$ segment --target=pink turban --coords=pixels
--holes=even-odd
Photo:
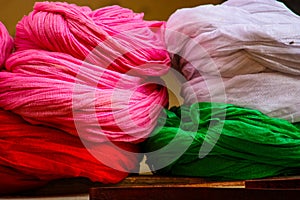
[[[116,141],[137,142],[148,136],[154,128],[161,109],[167,104],[168,100],[167,91],[165,87],[152,83],[148,83],[145,79],[124,74],[101,68],[95,65],[85,63],[67,54],[40,50],[25,50],[14,53],[7,61],[6,69],[10,72],[0,72],[0,105],[7,110],[11,110],[20,115],[32,124],[42,124],[54,127],[75,135],[79,134],[83,139],[96,142],[104,142],[108,140]],[[84,68],[81,73],[81,68]]]
[[[85,60],[106,68],[123,73],[130,72],[140,75],[155,76],[159,76],[165,74],[169,68],[170,59],[163,40],[164,36],[165,22],[155,21],[147,21],[143,20],[143,14],[137,14],[128,9],[117,6],[104,7],[94,11],[87,7],[81,7],[71,4],[56,2],[39,2],[35,4],[34,9],[28,16],[26,16],[17,24],[15,41],[17,50],[36,49],[40,49],[58,52],[63,52],[81,60]]]
[[[164,43],[164,35],[165,23],[156,21],[143,21],[143,14],[137,14],[128,9],[117,6],[106,7],[93,11],[86,7],[80,7],[72,4],[53,2],[41,2],[35,4],[34,9],[29,15],[24,17],[17,25],[15,41],[16,51],[8,60],[6,66],[7,72],[0,73],[0,104],[4,109],[12,111],[20,115],[26,120],[33,124],[43,124],[63,130],[74,135],[79,135],[86,140],[98,142],[113,141],[138,142],[142,141],[150,134],[163,107],[167,106],[168,102],[167,91],[159,77],[167,73],[170,66],[170,59]]]

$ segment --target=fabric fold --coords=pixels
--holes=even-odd
[[[229,104],[204,102],[194,104],[190,106],[184,105],[180,107],[174,107],[169,110],[165,110],[166,115],[161,117],[157,127],[150,138],[143,143],[143,147],[147,154],[147,162],[151,169],[157,174],[202,177],[221,180],[243,180],[275,176],[300,174],[300,132],[298,128],[286,120],[268,117],[259,111]],[[164,166],[160,164],[164,162]]]
[[[96,142],[118,141],[131,142],[137,143],[144,140],[151,132],[155,126],[160,112],[168,103],[168,93],[161,80],[150,81],[144,78],[129,75],[105,69],[92,64],[86,63],[67,54],[40,50],[24,50],[15,52],[7,61],[6,69],[10,71],[0,73],[0,104],[4,109],[12,111],[22,116],[24,119],[33,124],[42,124],[63,130],[70,134],[79,136],[84,140]]]
[[[170,63],[170,59],[164,43],[163,32],[165,28],[165,22],[159,21],[147,21],[143,20],[143,14],[135,13],[128,9],[117,6],[112,6],[101,8],[93,11],[88,7],[82,7],[71,4],[59,2],[37,2],[34,6],[34,10],[22,19],[17,25],[16,29],[15,44],[17,50],[36,49],[40,49],[66,53],[74,57],[108,69],[124,73],[130,73],[138,75],[155,76],[159,76],[167,73]]]
[[[27,123],[20,117],[10,112],[0,109],[0,116],[1,121],[0,132],[0,145],[0,177],[4,177],[0,182],[0,194],[22,191],[42,186],[52,180],[67,178],[85,177],[95,182],[110,183],[116,183],[124,179],[132,171],[136,171],[139,167],[140,157],[135,153],[139,151],[138,146],[128,143],[94,143],[88,146],[83,144],[79,138],[53,128],[41,126],[34,126]],[[123,151],[118,150],[119,147]],[[9,187],[14,186],[14,188]]]
[[[168,51],[172,53],[172,59],[173,67],[182,73],[187,80],[182,89],[182,94],[187,105],[203,101],[216,101],[248,107],[262,111],[272,117],[277,117],[290,120],[297,123],[300,119],[298,110],[299,106],[298,77],[300,73],[300,64],[299,60],[300,54],[300,17],[288,9],[284,4],[273,0],[261,1],[254,0],[246,1],[229,0],[219,5],[204,5],[192,8],[179,9],[171,15],[167,22],[166,40]]]
[[[135,13],[131,10],[117,6],[109,6],[92,11],[89,7],[60,2],[36,2],[33,11],[19,21],[16,28],[15,44],[16,50],[8,59],[5,67],[6,71],[0,73],[0,105],[6,110],[10,110],[20,115],[27,121],[33,124],[41,124],[60,129],[73,135],[78,135],[84,140],[97,142],[120,141],[137,143],[142,141],[149,135],[156,125],[156,120],[161,110],[168,105],[168,94],[164,83],[160,77],[168,72],[170,65],[170,57],[166,49],[164,38],[165,22],[161,21],[147,21],[143,19],[143,13]]]

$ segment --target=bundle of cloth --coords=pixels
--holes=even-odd
[[[117,6],[109,6],[92,11],[89,7],[83,6],[82,7],[72,4],[57,2],[39,2],[34,5],[34,9],[29,15],[24,17],[16,26],[16,32],[15,43],[17,51],[32,49],[41,49],[50,51],[66,53],[74,57],[120,73],[128,73],[136,75],[156,76],[160,76],[168,71],[170,59],[164,43],[164,36],[165,22],[161,21],[144,21],[142,13],[135,13],[131,10]]]
[[[286,119],[292,122],[300,122],[300,114],[299,110],[300,102],[298,97],[300,93],[300,82],[299,78],[300,72],[300,25],[300,17],[292,12],[283,4],[274,0],[251,0],[245,1],[229,0],[219,5],[206,5],[178,10],[170,17],[167,23],[166,42],[173,59],[174,67],[184,75],[187,81],[182,85],[182,94],[187,104],[199,102],[223,102],[257,109],[270,116]]]
[[[6,71],[0,73],[0,105],[6,110],[10,110],[20,115],[27,121],[33,124],[41,124],[57,128],[74,135],[78,135],[84,140],[96,142],[119,141],[138,143],[144,140],[154,128],[160,112],[168,103],[168,94],[163,82],[159,77],[168,72],[170,65],[170,58],[165,46],[164,37],[165,22],[143,20],[143,14],[137,14],[128,9],[117,6],[104,7],[94,11],[87,7],[80,7],[72,4],[57,2],[39,2],[34,5],[34,10],[17,24],[15,40],[16,51],[8,58],[5,67]]]
[[[181,88],[181,94],[185,100],[184,105],[165,111],[165,115],[159,119],[159,124],[151,136],[144,144],[144,150],[147,154],[147,162],[153,171],[160,174],[205,177],[222,180],[263,178],[271,176],[300,174],[300,132],[297,124],[300,120],[299,108],[300,82],[300,17],[293,13],[281,3],[273,0],[251,0],[245,1],[229,0],[219,5],[206,5],[178,10],[167,20],[166,41],[168,50],[171,54],[173,67],[180,72],[186,79]]]
[[[117,183],[127,177],[129,172],[138,170],[141,158],[135,153],[139,151],[138,147],[134,144],[122,142],[108,143],[90,144],[88,147],[83,144],[79,137],[76,137],[56,129],[42,126],[32,125],[25,121],[19,116],[11,112],[0,109],[0,187],[0,195],[27,191],[39,188],[45,186],[48,182],[59,179],[84,177],[94,182],[109,183]]]
[[[50,181],[63,178],[84,177],[96,182],[109,183],[116,183],[122,180],[131,172],[138,172],[141,157],[138,143],[144,140],[156,126],[160,111],[168,105],[168,94],[163,82],[159,77],[170,69],[170,58],[165,46],[164,37],[165,22],[143,20],[143,15],[118,6],[106,7],[93,11],[89,8],[61,2],[39,2],[34,5],[34,10],[17,24],[14,42],[4,26],[1,26],[0,79],[0,186],[0,195],[42,186]]]
[[[16,26],[16,32],[15,43],[17,51],[32,49],[42,49],[57,52],[63,52],[81,60],[118,72],[123,73],[129,72],[136,75],[156,76],[160,76],[168,71],[170,59],[164,43],[164,34],[165,22],[161,21],[147,21],[143,20],[143,13],[135,13],[131,10],[116,5],[102,8],[93,11],[89,7],[59,2],[38,2],[34,4],[34,9],[29,15],[24,17]]]
[[[96,142],[117,141],[133,142],[137,143],[149,135],[156,124],[157,118],[161,109],[166,105],[168,101],[166,89],[162,86],[155,83],[148,83],[145,79],[108,70],[92,64],[83,64],[83,62],[67,54],[56,52],[52,52],[41,50],[25,50],[16,52],[7,60],[6,65],[7,72],[0,72],[0,103],[6,110],[10,110],[20,115],[26,120],[33,124],[42,124],[61,129],[73,135],[78,135],[84,140]],[[85,67],[81,74],[80,67]]]
[[[191,106],[183,105],[180,107],[174,107],[169,110],[165,110],[165,115],[160,118],[158,125],[150,138],[143,143],[143,147],[147,154],[147,162],[154,173],[167,175],[204,177],[217,180],[243,180],[267,177],[291,175],[300,174],[300,133],[299,124],[294,125],[284,119],[272,118],[256,110],[223,103],[202,102],[193,104]]]

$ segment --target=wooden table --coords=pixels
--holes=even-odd
[[[237,181],[216,181],[199,178],[177,177],[169,177],[150,175],[143,176],[139,175],[131,175],[118,184],[105,185],[100,183],[94,183],[84,178],[66,179],[50,182],[48,185],[37,190],[26,192],[27,193],[18,194],[19,197],[42,197],[71,195],[82,194],[89,194],[90,200],[180,200],[221,200],[219,199],[230,200],[260,200],[273,199],[271,200],[300,199],[300,176],[288,177],[280,177],[264,179]]]
[[[281,177],[266,179],[239,181],[220,182],[208,180],[200,178],[163,177],[153,176],[132,176],[134,177],[129,177],[119,184],[107,186],[93,187],[89,190],[90,196],[90,200],[185,200],[218,200],[222,199],[237,200],[250,200],[270,199],[274,200],[293,199],[300,199],[300,177]]]

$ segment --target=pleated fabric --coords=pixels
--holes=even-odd
[[[88,146],[84,146],[79,138],[52,128],[40,126],[33,126],[26,122],[20,117],[10,112],[1,109],[0,112],[0,172],[0,194],[5,194],[23,191],[43,186],[50,181],[65,178],[85,177],[95,182],[110,183],[116,183],[122,180],[132,171],[136,171],[139,167],[140,157],[132,152],[139,152],[138,147],[134,144],[118,142],[113,144],[107,143],[92,144]]]
[[[292,122],[300,121],[299,108],[299,91],[293,91],[297,86],[300,73],[300,64],[299,60],[300,52],[300,18],[281,3],[273,0],[253,0],[247,1],[229,0],[219,5],[205,5],[192,8],[181,9],[172,14],[167,23],[166,41],[169,51],[173,53],[174,68],[178,69],[187,79],[187,83],[183,86],[182,94],[188,104],[204,101],[209,101],[209,98],[222,102],[244,106],[260,110],[272,117],[277,117],[287,119]],[[215,85],[218,85],[219,91],[215,93]],[[194,87],[193,93],[190,87]]]
[[[10,35],[4,24],[1,21],[0,23],[0,71],[3,67],[4,63],[7,58],[11,53],[13,49],[14,46],[13,39]]]
[[[169,110],[165,110],[165,114],[159,120],[159,124],[150,138],[143,143],[143,147],[147,154],[147,163],[154,172],[158,174],[183,176],[202,177],[219,180],[242,180],[284,175],[300,174],[300,130],[295,126],[286,120],[275,118],[271,118],[256,110],[241,107],[230,104],[202,102],[194,104],[190,106],[184,105],[180,107],[174,107]]]

